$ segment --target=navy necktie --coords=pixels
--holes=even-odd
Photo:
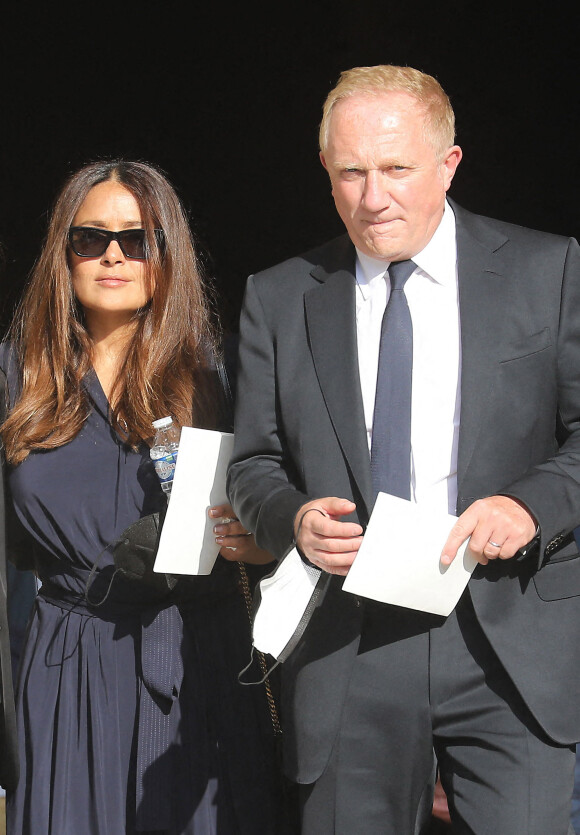
[[[374,497],[381,491],[410,500],[411,407],[413,344],[412,323],[404,289],[405,283],[416,267],[412,260],[391,263],[388,270],[391,286],[391,292],[382,321],[371,447],[371,472]]]

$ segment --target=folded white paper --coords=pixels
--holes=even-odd
[[[253,643],[257,649],[283,661],[300,637],[306,627],[313,605],[316,587],[321,574],[321,570],[304,563],[295,547],[281,562],[273,574],[261,580],[259,586],[260,598],[253,625]]]
[[[382,602],[446,616],[450,614],[460,598],[477,563],[465,543],[461,546],[455,559],[450,566],[443,566],[440,561],[442,549],[456,520],[455,516],[439,513],[430,508],[379,492],[362,544],[345,580],[342,590]]]
[[[221,547],[216,543],[213,528],[217,520],[208,518],[208,509],[212,506],[227,503],[226,486],[226,473],[233,446],[233,434],[188,427],[182,427],[179,448],[171,495],[161,534],[154,570],[163,573],[197,575],[210,574]]]

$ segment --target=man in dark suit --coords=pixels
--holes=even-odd
[[[10,791],[15,788],[18,777],[18,758],[16,740],[16,724],[14,708],[11,665],[11,651],[9,637],[7,607],[7,591],[4,492],[3,472],[0,476],[0,784],[5,790]],[[0,371],[0,424],[4,421],[5,401],[5,376]],[[3,457],[0,449],[0,461],[3,469]]]
[[[446,199],[460,158],[450,103],[436,80],[413,69],[386,66],[348,70],[326,100],[320,132],[321,160],[329,174],[335,203],[349,235],[249,279],[242,313],[235,448],[229,474],[229,495],[238,517],[265,549],[282,559],[295,542],[303,558],[327,573],[326,591],[297,647],[283,666],[282,708],[286,772],[300,787],[304,835],[412,833],[419,800],[430,775],[434,747],[456,832],[483,835],[566,835],[574,764],[573,743],[580,738],[580,560],[572,532],[580,516],[580,254],[577,242],[473,215]],[[437,560],[448,565],[466,538],[479,564],[455,611],[447,618],[358,598],[341,590],[342,580],[354,560],[379,489],[459,517]]]

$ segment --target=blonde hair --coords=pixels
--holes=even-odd
[[[329,93],[323,106],[323,113],[319,134],[320,150],[324,153],[327,147],[332,113],[337,103],[347,98],[357,95],[377,95],[393,92],[402,92],[414,97],[425,109],[425,140],[431,144],[438,156],[442,157],[446,150],[455,142],[455,117],[449,98],[435,78],[411,67],[404,67],[392,65],[378,65],[370,67],[358,67],[342,72],[336,85]]]

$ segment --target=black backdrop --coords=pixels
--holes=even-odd
[[[576,3],[572,13],[557,2],[522,6],[511,2],[381,3],[368,0],[277,4],[239,3],[230,8],[212,0],[206,3],[130,3],[54,4],[40,9],[26,2],[4,12],[0,27],[0,238],[4,253],[1,275],[0,316],[3,328],[36,256],[45,230],[47,211],[64,177],[87,160],[119,155],[151,161],[163,167],[184,201],[215,278],[226,326],[235,331],[246,275],[341,232],[324,173],[317,159],[317,133],[322,101],[342,70],[355,65],[383,63],[409,64],[436,75],[453,100],[464,158],[450,193],[467,208],[514,222],[578,237],[578,137],[579,21]]]

